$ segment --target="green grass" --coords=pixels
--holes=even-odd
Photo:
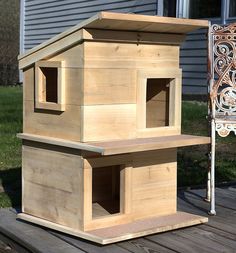
[[[206,183],[208,162],[208,158],[207,156],[208,150],[206,145],[197,146],[182,148],[178,150],[178,186],[185,186],[202,185]],[[232,181],[236,181],[236,137],[234,134],[230,134],[228,137],[224,138],[217,136],[216,145],[216,182],[219,183]],[[207,111],[207,104],[198,102],[183,102],[182,109],[182,133],[188,134],[201,135],[208,135],[208,123],[206,119]]]
[[[0,156],[0,170],[4,169],[4,170],[12,168],[19,167],[21,163],[21,141],[16,137],[16,133],[21,132],[22,130],[22,88],[18,87],[0,87],[0,151],[1,149]]]
[[[16,134],[22,131],[22,87],[0,87],[0,207],[20,206],[21,197],[21,141],[16,138]],[[207,146],[203,145],[179,149],[178,154],[178,186],[184,186],[201,185],[206,183],[206,177],[208,162],[206,154],[207,152]],[[235,181],[236,179],[236,136],[233,134],[226,138],[217,137],[216,170],[216,182]],[[182,111],[182,132],[186,134],[204,135],[208,134],[206,117],[207,113],[207,107],[206,103],[192,102],[183,102]]]
[[[21,178],[20,173],[21,175],[21,141],[15,137],[17,132],[22,132],[22,87],[0,87],[0,207],[17,206],[20,204],[20,191],[21,186],[20,184]]]

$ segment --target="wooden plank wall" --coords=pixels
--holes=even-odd
[[[82,99],[80,96],[83,79],[83,73],[82,69],[83,63],[82,59],[83,57],[83,47],[79,45],[71,49],[62,53],[51,59],[54,61],[59,61],[63,60],[67,63],[66,67],[65,76],[66,89],[65,96],[65,105],[66,109],[65,112],[50,111],[44,110],[36,110],[34,104],[35,90],[35,80],[34,65],[24,71],[24,104],[23,111],[24,109],[23,132],[28,133],[48,136],[60,138],[77,141],[80,141],[81,117],[80,119],[81,111],[81,107],[80,107]],[[72,57],[72,55],[76,55],[76,57]]]
[[[36,142],[24,141],[22,151],[22,158],[23,162],[22,167],[22,177],[23,181],[22,198],[22,212],[63,225],[68,226],[74,229],[82,229],[82,218],[83,192],[82,188],[83,180],[83,169],[82,160],[80,155],[80,151],[46,144],[41,144]]]
[[[83,127],[81,139],[85,142],[90,141],[96,141],[118,139],[137,138],[137,132],[136,119],[137,115],[136,106],[137,100],[136,96],[137,92],[137,72],[139,69],[156,71],[165,68],[174,68],[178,69],[179,65],[179,47],[174,45],[152,45],[146,44],[122,43],[112,42],[114,43],[98,42],[84,42],[84,84],[83,88],[84,100],[84,105],[82,109]]]
[[[87,173],[85,189],[86,194],[84,200],[85,201],[84,218],[85,225],[84,223],[85,230],[91,230],[110,226],[110,224],[121,224],[148,217],[166,215],[176,213],[176,203],[177,195],[176,191],[177,177],[176,149],[166,149],[164,150],[152,151],[107,157],[95,158],[89,158],[85,160],[84,167]],[[92,220],[92,191],[97,189],[92,189],[90,181],[92,173],[92,168],[107,166],[112,166],[114,165],[120,165],[124,168],[121,171],[121,181],[120,206],[121,210],[120,214],[102,216]]]

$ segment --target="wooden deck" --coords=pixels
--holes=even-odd
[[[217,216],[209,217],[209,222],[205,224],[149,236],[142,238],[127,241],[106,246],[99,246],[83,240],[34,225],[24,222],[16,220],[16,211],[13,209],[0,209],[0,240],[10,245],[13,250],[8,249],[0,252],[18,252],[23,253],[27,252],[48,253],[105,253],[152,253],[156,252],[165,253],[183,253],[190,252],[203,253],[207,252],[211,253],[226,252],[224,253],[236,252],[236,185],[218,188],[216,190],[216,206]],[[207,215],[209,204],[203,201],[205,190],[201,190],[179,191],[178,196],[178,209],[196,214]]]

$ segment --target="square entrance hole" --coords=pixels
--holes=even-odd
[[[57,68],[47,67],[41,67],[40,69],[42,74],[43,86],[43,92],[44,94],[45,102],[50,102],[57,103],[58,101],[58,96],[57,98],[58,90],[58,72]]]
[[[170,83],[172,79],[168,78],[149,78],[147,79],[146,92],[146,128],[153,128],[160,127],[169,126],[169,97]]]
[[[92,217],[97,218],[103,216],[108,216],[113,214],[120,213],[120,176],[121,168],[120,164],[115,166],[110,166],[95,168],[92,169]]]

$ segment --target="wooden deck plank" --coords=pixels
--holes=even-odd
[[[79,239],[79,238],[68,235],[61,233],[49,230],[48,231],[48,232],[56,236],[62,240],[76,247],[77,248],[82,250],[86,252],[93,253],[129,253],[129,251],[119,247],[119,246],[115,244],[102,246],[85,240]]]
[[[209,203],[205,201],[203,201],[203,199],[205,195],[205,190],[201,190],[198,195],[196,192],[192,191],[187,191],[180,193],[179,191],[178,196],[178,208],[179,210],[183,210],[194,214],[202,215],[207,214],[207,213],[209,209]],[[236,221],[236,214],[234,210],[225,206],[220,205],[218,204],[220,200],[219,199],[216,203],[217,215],[212,217],[211,221],[210,222],[214,220],[215,221],[225,219],[225,223],[230,222],[235,223]],[[227,204],[229,205],[230,201],[228,200]]]
[[[2,241],[1,234],[0,236],[0,253],[17,253],[19,252],[26,253],[26,251],[16,251],[16,249],[14,249],[14,247],[7,242],[6,241]]]
[[[236,212],[230,206],[234,200],[234,195],[235,189],[233,185],[227,188],[217,188],[217,192],[219,192],[220,198],[217,194],[216,216],[208,216],[209,222],[201,225],[148,236],[143,238],[135,239],[106,246],[102,246],[71,236],[48,229],[44,229],[38,226],[22,222],[16,220],[16,214],[9,210],[4,209],[0,209],[0,233],[14,242],[25,248],[25,251],[15,251],[24,253],[33,252],[41,252],[54,253],[66,252],[79,253],[83,252],[90,253],[126,253],[130,252],[137,253],[157,252],[168,253],[179,252],[177,253],[194,252],[200,253],[219,252],[235,252],[236,244]],[[207,212],[210,204],[202,200],[205,195],[205,189],[178,192],[178,206],[179,210],[183,210],[195,214],[207,216]],[[225,202],[226,208],[221,202],[224,194],[226,195]]]
[[[235,195],[236,190],[236,186],[231,186],[227,188],[227,190],[234,193]]]
[[[221,229],[216,228],[208,225],[204,225],[204,224],[200,227],[198,228],[201,229],[205,231],[211,232],[211,233],[219,235],[228,239],[236,241],[236,235],[229,232],[225,231]]]
[[[22,245],[20,245],[18,241],[14,241],[13,238],[11,238],[2,233],[0,233],[0,240],[1,240],[12,248],[12,250],[14,250],[18,253],[32,253],[32,251],[31,251]],[[2,253],[1,250],[0,253]],[[11,253],[10,251],[9,253]]]
[[[125,241],[127,242],[118,243],[119,246],[123,248],[128,250],[129,252],[138,253],[142,253],[146,252],[150,253],[152,252],[169,253],[173,253],[177,252],[170,249],[169,249],[151,241],[146,239],[140,238],[140,239]]]
[[[197,195],[195,191],[184,192],[182,191],[178,193],[178,209],[181,210],[195,214],[202,215],[206,214],[209,209],[209,203],[208,203],[202,200],[205,195],[205,190],[199,190]],[[222,206],[216,205],[216,209],[217,215],[209,218],[209,223],[208,221],[207,225],[217,229],[219,229],[232,234],[236,236],[236,212],[233,210]]]
[[[229,191],[229,190],[222,188],[216,188],[215,193],[216,191],[216,205],[226,207],[224,208],[229,208],[235,210],[236,210],[236,194]],[[201,191],[203,190],[193,190],[190,192],[194,193],[199,194],[205,194]],[[200,195],[203,196],[205,195]]]
[[[202,245],[191,241],[188,241],[184,238],[171,232],[170,232],[167,237],[166,233],[161,234],[157,235],[149,236],[147,238],[154,243],[156,243],[162,246],[170,249],[179,253],[187,253],[185,252],[197,253],[201,252],[202,253],[212,253],[212,251],[207,250],[200,246]]]
[[[50,234],[45,230],[36,226],[17,220],[16,219],[16,213],[13,212],[13,210],[5,209],[1,209],[0,214],[0,232],[13,240],[26,248],[31,252],[43,253],[47,252],[48,253],[84,253],[84,251],[80,250],[69,244]]]
[[[200,245],[205,249],[209,249],[211,253],[212,252],[226,252],[230,253],[231,252],[233,253],[236,248],[236,242],[235,240],[231,240],[219,235],[215,234],[214,233],[202,230],[197,227],[193,227],[195,228],[190,228],[185,230],[173,231],[173,233],[185,238],[186,241],[191,241]]]

